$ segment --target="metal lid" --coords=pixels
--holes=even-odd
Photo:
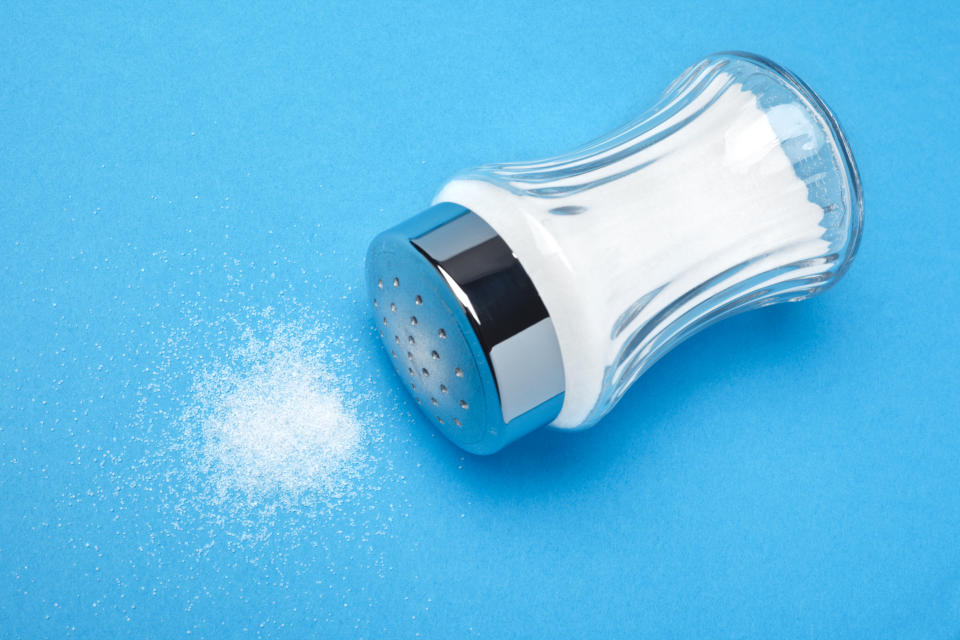
[[[564,386],[563,365],[553,324],[531,280],[506,243],[481,217],[457,204],[440,203],[377,236],[371,244],[366,261],[367,283],[379,332],[392,364],[426,417],[452,441],[467,451],[482,454],[492,453],[530,431],[553,420],[561,409]]]

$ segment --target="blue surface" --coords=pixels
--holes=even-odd
[[[0,636],[6,637],[567,637],[957,637],[960,633],[960,224],[957,211],[960,14],[953,3],[702,3],[540,6],[511,2],[464,7],[350,3],[340,7],[36,7],[7,3],[0,10],[0,256],[0,494]],[[363,252],[374,233],[422,209],[452,172],[481,162],[541,157],[593,138],[649,104],[686,65],[715,50],[760,52],[796,72],[823,96],[844,123],[865,183],[866,225],[860,254],[842,283],[823,296],[730,319],[696,336],[650,370],[604,422],[579,435],[539,431],[494,457],[474,459],[443,441],[409,406],[374,341],[361,287]],[[291,510],[258,523],[277,535],[247,547],[233,535],[246,526],[203,506],[173,514],[163,496],[194,491],[182,474],[154,475],[141,465],[152,455],[177,471],[177,451],[164,451],[164,406],[146,392],[173,331],[218,356],[215,325],[225,316],[246,317],[269,305],[296,319],[316,318],[345,339],[350,370],[381,433],[360,492],[329,511]],[[191,372],[164,368],[174,401],[188,397]]]

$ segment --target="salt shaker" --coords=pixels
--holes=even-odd
[[[725,53],[708,57],[683,72],[649,111],[598,140],[561,156],[530,162],[484,165],[454,177],[442,188],[429,209],[376,236],[367,254],[366,276],[376,323],[390,360],[425,416],[456,444],[469,452],[489,454],[543,424],[566,430],[587,428],[602,418],[645,370],[680,342],[710,324],[735,313],[780,302],[801,300],[826,290],[844,274],[856,253],[862,222],[861,186],[853,157],[837,121],[821,99],[795,75],[767,59],[747,53]]]

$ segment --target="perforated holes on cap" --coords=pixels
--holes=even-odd
[[[445,304],[426,292],[411,291],[410,283],[416,280],[415,276],[401,278],[401,274],[387,274],[374,279],[377,296],[372,298],[373,308],[386,310],[386,315],[379,316],[383,326],[396,330],[405,317],[406,330],[401,333],[386,333],[386,327],[379,332],[386,343],[392,335],[395,344],[399,345],[406,339],[406,349],[389,349],[398,369],[407,378],[408,390],[420,406],[431,406],[435,412],[431,415],[439,424],[451,428],[464,429],[468,414],[467,409],[475,398],[466,375],[467,365],[460,359],[473,357],[469,347],[456,333],[450,334],[452,321]],[[402,355],[406,356],[406,364],[401,367]]]

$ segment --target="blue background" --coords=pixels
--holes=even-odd
[[[960,305],[957,197],[960,15],[954,3],[534,3],[479,3],[178,7],[4,4],[0,11],[0,506],[0,637],[279,637],[893,637],[956,638],[960,633]],[[821,94],[843,122],[864,179],[867,220],[860,252],[845,280],[823,297],[732,318],[692,338],[652,368],[599,427],[574,435],[541,430],[492,458],[474,458],[453,448],[410,408],[372,336],[362,286],[362,253],[375,232],[421,210],[451,173],[484,161],[536,158],[562,151],[616,126],[646,105],[686,66],[712,51],[754,50],[794,70]],[[233,543],[202,514],[171,514],[154,495],[165,492],[136,467],[166,423],[141,401],[168,331],[185,328],[185,306],[204,322],[273,305],[290,298],[355,343],[342,347],[382,434],[362,493],[323,516],[293,511],[265,524],[287,532],[250,549]],[[166,375],[187,394],[190,375],[172,362]]]

